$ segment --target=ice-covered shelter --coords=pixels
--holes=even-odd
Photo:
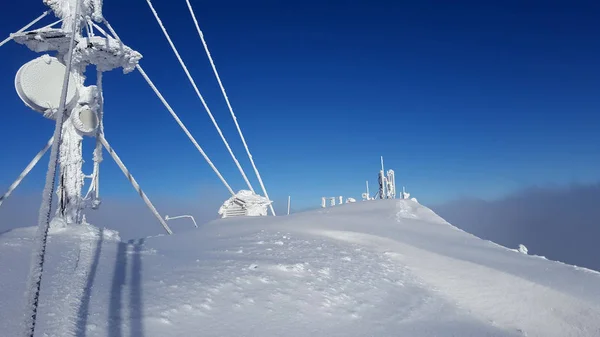
[[[227,200],[226,200],[220,208],[218,214],[223,218],[241,216],[266,216],[268,207],[272,202],[272,201],[249,190],[242,190]]]

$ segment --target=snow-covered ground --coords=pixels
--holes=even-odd
[[[600,273],[528,255],[479,239],[452,226],[424,207],[412,201],[389,200],[356,203],[284,217],[234,218],[216,221],[185,233],[121,242],[116,232],[86,226],[53,232],[50,236],[37,330],[37,336],[457,336],[600,336]],[[0,234],[0,327],[2,336],[17,336],[22,318],[23,296],[34,228],[23,228]]]

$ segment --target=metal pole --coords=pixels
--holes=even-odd
[[[114,150],[111,147],[103,135],[99,135],[100,140],[107,151],[115,161],[121,170],[144,201],[149,208],[159,221],[164,228],[168,234],[172,234],[172,231],[153,205],[141,188],[135,179],[128,170]]]
[[[198,226],[193,216],[189,215],[184,215],[172,217],[169,217],[167,214],[165,217],[165,221],[173,220],[177,219],[186,218],[190,218],[193,222],[195,227],[198,228]]]
[[[287,215],[290,215],[290,210],[291,196],[288,196],[288,200],[287,211]]]
[[[189,0],[186,0],[187,5],[190,13],[194,22],[196,29],[203,44],[204,48],[214,72],[216,78],[226,102],[239,134],[249,159],[260,184],[263,192],[266,198],[269,199],[269,197],[260,174],[255,163],[240,127],[235,114],[232,107],[216,67],[205,40],[204,35],[200,29],[197,19],[194,13],[193,9]],[[273,206],[271,202],[269,205],[271,212],[274,216],[276,215]]]
[[[54,138],[53,135],[46,144],[44,148],[39,152],[26,167],[4,195],[0,197],[0,206],[12,193],[19,185],[22,181],[27,175],[35,166],[52,145]]]
[[[35,235],[34,244],[34,248],[31,259],[30,270],[28,275],[26,291],[27,300],[25,321],[23,323],[23,336],[30,337],[34,337],[37,317],[43,270],[44,266],[51,212],[54,194],[54,189],[56,181],[56,171],[59,159],[59,153],[61,146],[62,134],[67,94],[73,61],[73,55],[75,39],[75,32],[77,28],[77,22],[73,21],[71,31],[71,35],[69,43],[69,48],[66,54],[66,68],[63,80],[63,84],[57,114],[50,153],[50,158],[46,174],[44,188],[42,195],[42,200],[38,215],[38,227]],[[78,17],[80,12],[80,0],[75,3],[75,17]]]
[[[381,156],[381,186],[382,188],[381,199],[387,199],[388,197],[387,180],[384,168],[384,165],[383,156]]]

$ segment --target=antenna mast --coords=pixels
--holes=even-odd
[[[38,225],[28,279],[27,294],[27,311],[24,324],[24,336],[34,337],[40,292],[56,177],[56,170],[59,165],[58,208],[52,223],[58,225],[79,224],[84,218],[82,212],[83,208],[90,205],[95,208],[99,205],[98,192],[98,178],[102,144],[106,147],[168,233],[172,233],[165,221],[160,216],[104,138],[102,120],[103,101],[101,85],[102,72],[122,67],[125,73],[132,72],[142,55],[113,38],[94,36],[92,19],[98,23],[105,21],[102,15],[102,0],[43,0],[60,20],[54,23],[63,22],[60,29],[51,28],[54,24],[36,30],[24,32],[42,16],[9,37],[16,42],[24,45],[36,52],[56,52],[56,57],[45,54],[23,65],[16,74],[15,85],[18,95],[28,107],[41,113],[45,117],[56,121],[54,134],[51,140],[51,152],[42,202],[39,213]],[[82,140],[84,136],[96,137],[97,144],[94,154],[94,171],[89,177],[82,173]],[[85,86],[85,70],[88,65],[95,65],[98,72],[98,85]],[[48,148],[44,148],[30,163],[2,199],[6,198],[32,168]],[[82,189],[85,178],[92,178],[87,197],[82,198]],[[89,35],[84,38],[81,33],[84,26]]]
[[[20,31],[11,35],[12,39],[36,52],[56,52],[56,57],[46,54],[25,64],[17,73],[15,84],[18,94],[27,106],[41,113],[47,118],[56,120],[59,129],[54,138],[59,169],[58,204],[56,215],[64,225],[81,223],[84,219],[83,209],[87,207],[97,208],[100,204],[99,193],[99,164],[102,160],[102,144],[107,144],[103,131],[103,108],[102,73],[121,67],[124,73],[129,73],[135,69],[142,55],[111,36],[95,36],[92,27],[105,21],[102,15],[102,0],[44,0],[44,2],[62,22],[61,29],[47,27],[27,32]],[[96,138],[96,147],[93,158],[94,168],[91,175],[85,175],[82,171],[83,158],[82,153],[82,141],[85,136]],[[120,167],[168,233],[171,234],[169,227],[134,181],[133,177],[124,166]],[[84,86],[85,70],[88,65],[95,65],[97,70],[97,85]],[[82,198],[82,190],[85,178],[91,178],[89,192]],[[50,209],[52,193],[43,200]],[[82,36],[82,30],[86,26],[87,37]],[[114,150],[110,149],[109,153],[115,158]]]
[[[383,156],[381,156],[381,169],[378,175],[379,189],[378,194],[380,199],[396,199],[396,194],[395,173],[393,169],[389,169],[386,174],[384,166]],[[362,195],[364,199],[369,200],[368,181],[367,182],[367,193]]]
[[[384,166],[383,156],[381,156],[381,170],[379,173],[379,180],[378,178],[379,184],[379,195],[380,199],[385,199],[387,196],[387,180],[385,175]]]

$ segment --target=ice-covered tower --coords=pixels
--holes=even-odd
[[[382,199],[386,198],[387,194],[387,183],[386,181],[387,179],[385,175],[383,158],[381,155],[381,169],[379,173],[378,179],[379,187],[379,195],[380,199]]]
[[[101,86],[102,72],[122,67],[125,73],[133,71],[142,55],[112,37],[94,36],[92,26],[94,21],[98,23],[103,21],[102,12],[102,0],[44,0],[44,2],[62,22],[61,28],[44,28],[33,31],[13,34],[14,41],[27,46],[33,51],[43,53],[51,52],[53,56],[46,54],[27,63],[18,71],[15,82],[17,92],[26,105],[53,120],[62,120],[58,156],[59,171],[58,204],[57,215],[67,223],[79,223],[82,219],[82,209],[88,205],[95,207],[99,206],[98,189],[99,163],[101,159],[101,147],[98,136],[102,133],[102,93]],[[97,145],[94,154],[94,172],[90,175],[83,175],[82,140],[85,135],[97,138]],[[85,72],[88,65],[97,66],[97,85],[84,86]],[[89,198],[82,198],[82,190],[85,178],[92,178]],[[82,36],[82,30],[85,26],[86,35]],[[65,82],[66,92],[62,93]]]
[[[394,170],[389,169],[387,173],[386,181],[387,185],[387,198],[390,199],[394,199],[396,198],[396,194],[395,175]]]
[[[103,20],[102,11],[102,0],[43,0],[44,4],[51,8],[55,15],[63,20],[61,29],[66,32],[70,32],[72,29],[74,20],[78,21],[76,28],[77,31],[82,28],[81,24],[86,24],[86,18],[90,18],[97,22],[101,22]],[[78,11],[80,15],[76,15]]]
[[[381,156],[381,169],[378,176],[379,188],[379,199],[396,199],[396,193],[395,174],[394,170],[388,170],[386,174],[384,167],[383,158]]]

